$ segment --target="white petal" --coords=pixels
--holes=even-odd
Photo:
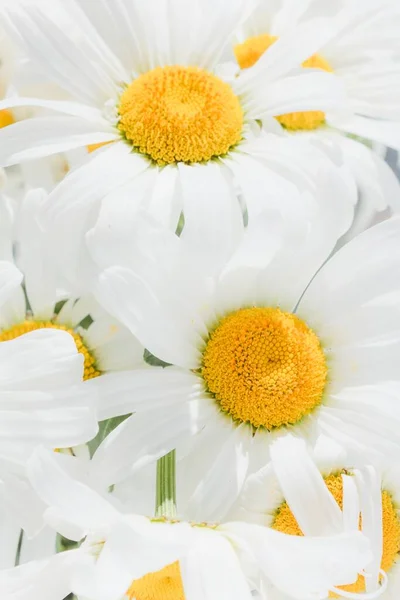
[[[230,436],[223,436],[220,431],[220,447],[215,448],[215,455],[214,462],[206,473],[198,473],[200,480],[190,500],[187,510],[194,520],[209,520],[213,522],[220,522],[238,497],[244,483],[248,468],[249,460],[249,447],[252,434],[251,427],[244,424],[231,428]]]
[[[0,101],[0,110],[12,108],[29,107],[36,107],[63,113],[70,116],[81,118],[90,122],[96,123],[100,131],[109,129],[109,123],[103,118],[100,110],[82,103],[58,100],[50,100],[42,98],[29,98],[17,96],[10,96],[5,99]]]
[[[269,84],[273,81],[285,75],[300,65],[313,54],[320,49],[321,44],[332,34],[332,28],[327,20],[307,22],[297,26],[295,32],[291,31],[281,36],[262,56],[252,68],[243,71],[238,79],[238,89],[239,93],[250,94],[255,97],[260,86],[264,84]]]
[[[1,129],[0,134],[1,149],[0,154],[0,165],[7,167],[23,161],[39,158],[66,151],[83,146],[111,141],[119,139],[119,134],[111,129],[104,129],[83,119],[76,117],[62,116],[58,117],[36,117],[15,123]]]
[[[250,97],[243,102],[248,118],[259,119],[266,117],[274,117],[298,111],[326,111],[338,105],[341,101],[344,93],[339,79],[330,73],[309,69],[303,69],[285,78],[262,87]]]
[[[106,485],[117,483],[130,475],[139,468],[158,459],[179,446],[197,433],[200,432],[209,419],[209,412],[203,409],[202,404],[195,399],[182,405],[173,405],[158,408],[156,420],[152,410],[131,416],[109,434],[99,447],[92,458],[93,476]]]
[[[144,366],[144,360],[143,358],[144,348],[132,334],[117,321],[111,318],[103,317],[98,317],[87,330],[82,331],[86,345],[94,352],[96,359],[96,363],[101,372],[128,370],[127,369]]]
[[[190,58],[191,62],[201,68],[210,69],[214,67],[218,62],[224,49],[229,42],[233,33],[241,23],[248,15],[252,7],[251,3],[241,0],[231,0],[229,7],[229,11],[226,10],[226,2],[223,0],[204,0],[199,4],[201,9],[203,19],[197,31],[197,38],[193,44],[193,52]]]
[[[35,317],[39,319],[47,320],[53,317],[56,300],[56,275],[48,261],[48,249],[44,241],[44,233],[38,221],[38,210],[46,196],[44,190],[35,190],[28,193],[24,199],[18,214],[18,236],[19,240],[17,252],[17,258],[18,264],[24,273],[26,290],[30,306]]]
[[[39,496],[50,508],[55,509],[65,520],[87,532],[91,530],[101,529],[113,524],[120,518],[117,510],[93,490],[71,477],[61,469],[51,452],[41,449],[37,449],[29,461],[28,468],[28,474],[31,482]]]
[[[326,598],[333,586],[349,584],[355,582],[359,573],[371,558],[368,540],[358,532],[327,537],[304,537],[287,535],[268,528],[255,525],[237,523],[228,523],[224,528],[228,533],[242,537],[247,543],[260,568],[275,587],[292,597],[301,600],[318,597]]]
[[[29,390],[61,389],[65,386],[80,383],[83,375],[83,356],[78,352],[74,341],[71,335],[63,331],[47,329],[41,329],[0,344],[0,388],[11,390]]]
[[[231,544],[217,532],[200,530],[193,545],[188,554],[180,562],[181,573],[186,600],[220,600],[224,598],[232,600],[252,600],[250,589],[237,556]]]
[[[396,275],[399,269],[400,253],[400,219],[393,218],[368,230],[346,245],[329,260],[318,273],[307,290],[299,305],[299,314],[307,316],[307,322],[319,332],[332,321],[338,317],[370,302],[376,302],[382,296],[398,289]],[[327,328],[325,333],[334,334],[330,340],[327,335],[328,345],[333,345],[335,333]],[[360,322],[355,325],[360,328]]]
[[[151,523],[142,518],[133,522],[131,528],[128,522],[118,524],[108,537],[96,565],[94,582],[97,588],[96,598],[100,600],[120,600],[133,581],[139,579],[150,572],[155,572],[178,560],[185,551],[191,532],[188,524],[183,523],[173,525],[162,523]]]
[[[85,244],[84,235],[93,226],[96,214],[96,208],[100,206],[101,201],[109,192],[147,168],[147,162],[132,154],[129,145],[118,143],[105,148],[97,153],[85,164],[68,175],[62,183],[48,196],[47,200],[43,205],[42,215],[43,225],[48,233],[48,244],[56,258],[55,262],[60,273],[69,281],[72,286],[89,286],[89,274],[93,274],[93,267]]]
[[[13,262],[14,229],[15,213],[16,208],[14,202],[9,198],[1,193],[0,194],[0,260]],[[0,190],[2,186],[2,178],[3,170],[0,170]]]
[[[331,114],[327,114],[327,122],[331,125],[345,132],[360,136],[364,138],[370,139],[396,149],[400,149],[400,123],[389,121],[373,119],[356,115],[347,118],[337,117]]]
[[[183,208],[185,220],[185,225],[181,237],[185,245],[197,249],[201,257],[201,262],[206,262],[208,274],[212,272],[213,268],[218,271],[228,259],[240,241],[244,227],[241,209],[235,191],[224,166],[213,162],[206,165],[199,165],[191,166],[179,164],[179,179],[183,195]]]
[[[166,297],[153,291],[149,285],[132,271],[122,267],[111,267],[102,272],[96,287],[96,296],[107,311],[112,314],[128,328],[152,354],[163,361],[183,367],[196,368],[200,362],[200,353],[198,347],[202,344],[202,340],[193,327],[193,318],[186,306],[185,299],[173,293]]]
[[[4,304],[8,300],[15,290],[19,287],[22,282],[23,278],[23,274],[10,262],[0,261],[0,306]]]
[[[71,3],[65,11],[62,5],[55,5],[50,2],[44,2],[37,6],[27,3],[9,6],[4,15],[8,29],[26,54],[42,67],[51,79],[74,96],[84,101],[101,107],[103,103],[116,95],[118,83],[125,80],[127,75],[116,58],[99,36],[79,8],[77,3]]]
[[[337,503],[329,491],[321,475],[306,449],[304,441],[288,434],[274,442],[270,448],[272,464],[284,496],[301,529],[305,535],[315,536],[330,535],[342,532],[342,515]]]
[[[373,561],[366,567],[366,592],[374,592],[379,588],[380,572],[383,548],[382,498],[381,487],[381,479],[375,468],[370,465],[364,468],[356,471],[355,475],[360,495],[360,502],[363,534],[367,536],[370,541],[374,556]]]
[[[76,564],[79,560],[80,555],[80,551],[73,551],[60,553],[48,559],[44,559],[40,561],[34,561],[16,568],[3,571],[0,575],[0,593],[3,598],[23,600],[31,600],[38,597],[42,600],[63,600],[71,591],[71,582],[72,574]]]
[[[203,391],[201,380],[191,372],[171,367],[167,368],[152,367],[145,369],[140,369],[118,373],[106,374],[101,377],[90,380],[85,383],[86,388],[96,390],[98,395],[98,420],[100,421],[117,416],[159,408],[186,402],[188,400],[202,397]]]

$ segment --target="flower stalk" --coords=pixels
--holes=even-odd
[[[163,457],[158,460],[157,465],[156,492],[156,509],[155,513],[157,517],[163,517],[174,518],[176,515],[176,475],[175,473],[176,457],[175,449]]]

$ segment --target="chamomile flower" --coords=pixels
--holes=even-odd
[[[388,383],[399,380],[397,365],[400,342],[397,304],[399,287],[397,275],[400,258],[400,219],[392,219],[364,233],[329,258],[342,226],[336,210],[339,197],[333,180],[327,182],[320,212],[314,213],[311,223],[282,221],[277,214],[268,213],[249,226],[239,247],[230,256],[222,236],[215,243],[209,222],[181,236],[154,234],[154,229],[140,223],[142,239],[119,240],[120,248],[104,236],[92,240],[97,260],[109,261],[98,282],[96,295],[105,308],[129,328],[152,354],[171,366],[103,378],[100,392],[105,415],[119,414],[136,413],[115,430],[98,449],[92,460],[99,474],[110,484],[123,479],[150,457],[161,456],[176,447],[180,476],[191,493],[180,499],[182,509],[196,519],[200,511],[218,520],[235,500],[256,456],[267,459],[270,441],[292,429],[311,441],[321,430],[348,445],[358,446],[377,456],[400,451],[398,398]]]
[[[72,446],[89,441],[97,433],[97,422],[95,416],[93,395],[89,391],[85,392],[82,387],[83,359],[70,336],[61,331],[47,331],[33,331],[15,339],[0,344],[1,363],[2,367],[0,381],[1,426],[0,431],[0,454],[3,467],[7,461],[12,463],[17,472],[22,468],[35,445],[42,444],[52,448]],[[0,306],[4,306],[13,294],[16,286],[22,280],[22,276],[12,264],[1,261],[1,272]]]
[[[300,69],[300,64],[334,33],[326,19],[321,19],[318,28],[305,28],[280,40],[271,54],[266,55],[256,75],[218,64],[225,47],[229,46],[232,34],[251,11],[252,3],[247,0],[185,3],[180,0],[143,2],[127,0],[111,5],[78,0],[69,4],[44,0],[34,4],[28,0],[11,5],[5,16],[8,29],[27,52],[75,101],[47,101],[42,99],[10,98],[0,106],[36,105],[53,111],[53,115],[32,119],[4,129],[0,136],[0,166],[85,146],[99,147],[49,198],[44,209],[57,248],[63,248],[61,259],[71,259],[74,251],[72,242],[85,226],[93,227],[100,209],[113,225],[123,228],[141,205],[175,232],[182,211],[195,199],[191,194],[200,184],[206,194],[218,188],[232,197],[220,222],[239,217],[238,194],[244,202],[250,216],[258,214],[260,201],[265,204],[270,196],[289,194],[292,186],[312,186],[322,158],[319,150],[299,141],[295,143],[275,133],[277,127],[273,117],[287,110],[327,110],[341,102],[342,90],[335,76],[329,73]],[[263,117],[272,131],[261,131],[259,121]],[[350,185],[349,202],[355,199]],[[74,270],[79,268],[79,258],[74,264]]]
[[[375,142],[400,149],[400,79],[398,69],[400,54],[396,32],[400,25],[400,11],[397,3],[390,0],[360,2],[353,0],[346,2],[322,3],[317,0],[301,0],[294,6],[290,0],[274,3],[262,0],[242,28],[234,49],[238,64],[246,73],[258,68],[258,60],[270,52],[278,39],[306,24],[317,27],[322,14],[330,15],[330,19],[337,24],[337,33],[319,48],[316,54],[310,55],[303,64],[306,69],[311,68],[333,73],[342,81],[346,89],[346,96],[341,104],[327,111],[310,111],[280,114],[277,118],[283,128],[292,135],[302,136],[328,147],[333,143],[341,150],[345,163],[352,171],[360,192],[359,208],[354,226],[353,235],[368,226],[377,212],[384,211],[388,206],[397,213],[400,208],[400,188],[395,176],[386,163],[371,149]]]
[[[66,290],[60,290],[60,278],[49,263],[45,238],[37,219],[38,209],[47,195],[42,189],[29,192],[19,206],[4,196],[0,197],[0,214],[2,225],[2,238],[0,250],[2,258],[12,261],[15,254],[17,263],[24,276],[23,285],[16,281],[14,291],[0,309],[0,342],[14,339],[28,332],[43,329],[56,329],[68,332],[84,359],[83,379],[87,380],[106,372],[131,368],[137,365],[143,366],[143,348],[128,330],[104,312],[90,295],[83,298],[72,297]]]
[[[239,522],[216,524],[180,522],[172,519],[147,517],[121,513],[117,508],[86,485],[75,480],[60,467],[52,454],[38,449],[31,460],[29,469],[31,482],[48,508],[45,514],[53,527],[82,543],[78,549],[25,565],[17,569],[0,572],[0,590],[4,598],[12,597],[13,593],[22,600],[34,597],[61,600],[71,591],[88,600],[109,600],[117,598],[134,600],[185,600],[227,598],[234,600],[250,600],[254,575],[256,580],[265,579],[288,597],[306,599],[325,596],[339,583],[354,580],[371,558],[368,540],[358,531],[346,532],[340,527],[324,536],[302,538],[283,534],[264,527]]]
[[[287,436],[277,441],[271,448],[271,463],[249,477],[234,512],[245,520],[264,525],[291,535],[322,535],[328,519],[328,515],[332,516],[340,508],[345,511],[344,518],[349,527],[360,528],[370,539],[373,559],[366,569],[365,576],[361,575],[352,585],[346,586],[343,590],[354,593],[377,590],[384,576],[386,588],[381,597],[385,600],[397,596],[399,585],[400,522],[399,501],[399,470],[391,466],[385,468],[383,477],[371,466],[356,468],[346,455],[337,448],[329,448],[328,452],[314,451],[312,460],[302,441],[291,436]],[[347,490],[348,494],[345,503],[343,497]]]

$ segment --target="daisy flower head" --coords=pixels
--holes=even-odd
[[[43,329],[55,329],[65,331],[70,335],[84,360],[83,381],[100,376],[105,372],[134,368],[136,364],[143,366],[143,348],[128,330],[104,312],[92,297],[75,297],[59,286],[61,279],[48,260],[48,251],[44,234],[38,219],[38,211],[47,194],[43,189],[30,190],[19,204],[4,196],[0,196],[0,216],[2,223],[2,244],[0,250],[3,259],[10,261],[15,260],[23,275],[23,283],[15,281],[14,289],[7,300],[0,309],[0,342],[14,339],[28,332]]]
[[[327,20],[321,19],[318,29],[302,28],[278,42],[271,54],[266,55],[256,73],[241,73],[235,64],[233,68],[218,64],[225,49],[230,44],[234,30],[247,18],[253,6],[249,0],[186,3],[179,0],[152,0],[145,4],[136,0],[125,0],[112,4],[76,0],[66,6],[60,2],[21,0],[7,9],[5,18],[9,31],[26,52],[72,97],[72,101],[50,101],[37,98],[9,98],[0,107],[33,105],[52,110],[53,114],[19,123],[1,132],[0,164],[7,165],[83,146],[97,147],[80,168],[75,169],[49,199],[43,210],[51,231],[68,258],[73,252],[71,242],[89,221],[92,228],[100,209],[121,228],[142,206],[175,232],[181,213],[195,198],[191,193],[200,183],[206,194],[218,187],[233,197],[226,209],[226,219],[234,218],[239,210],[238,193],[250,214],[258,214],[260,200],[265,205],[269,197],[284,196],[295,186],[310,186],[323,158],[320,151],[305,144],[282,138],[273,117],[287,110],[325,110],[341,101],[342,89],[336,77],[330,73],[302,70],[299,65],[333,33]],[[260,118],[269,124],[271,131],[261,131]],[[351,187],[348,193],[352,202],[354,191]]]
[[[33,448],[40,443],[52,449],[73,446],[88,441],[93,438],[97,431],[97,423],[94,407],[94,396],[89,390],[85,392],[82,387],[83,359],[71,337],[62,331],[52,331],[48,330],[32,331],[15,339],[10,339],[0,344],[1,362],[2,366],[0,388],[1,419],[0,440],[0,451],[3,468],[6,464],[20,474]],[[22,281],[22,275],[11,262],[1,261],[0,304],[2,308],[9,302],[17,287]]]
[[[260,580],[267,580],[286,597],[305,600],[317,597],[324,598],[339,582],[356,580],[358,574],[371,559],[368,539],[357,531],[346,531],[336,522],[337,530],[332,529],[323,536],[298,538],[260,526],[237,522],[217,524],[185,522],[164,518],[155,518],[123,513],[115,506],[86,485],[76,480],[60,467],[53,454],[39,448],[31,458],[29,471],[32,484],[47,507],[45,516],[54,528],[80,543],[78,549],[0,573],[0,589],[4,598],[13,593],[22,599],[42,596],[47,589],[49,600],[62,600],[70,591],[89,600],[135,599],[212,600],[217,597],[238,600],[251,600],[251,590],[258,589]]]
[[[373,560],[354,583],[341,589],[353,593],[371,592],[379,588],[379,583],[386,585],[382,596],[385,600],[396,596],[398,589],[399,555],[400,549],[399,476],[397,467],[385,468],[383,477],[379,470],[369,465],[354,465],[338,447],[324,443],[324,451],[317,447],[311,455],[306,449],[304,441],[289,435],[278,440],[271,448],[271,462],[249,477],[239,498],[235,513],[245,520],[264,525],[291,535],[322,535],[326,525],[339,510],[343,510],[344,521],[349,528],[359,528],[370,538]]]
[[[268,459],[269,444],[277,437],[291,429],[312,442],[321,431],[358,450],[378,456],[399,452],[398,396],[398,372],[395,359],[399,350],[397,307],[400,221],[394,218],[362,234],[328,260],[343,227],[336,210],[339,196],[335,178],[324,187],[324,201],[312,221],[292,223],[269,211],[250,226],[232,254],[221,240],[204,246],[204,240],[213,240],[208,222],[183,232],[182,237],[164,235],[144,234],[146,224],[140,223],[143,240],[120,252],[113,243],[107,244],[104,236],[92,240],[98,261],[102,257],[109,263],[99,278],[96,295],[105,308],[129,328],[152,354],[170,366],[103,378],[100,393],[105,416],[111,416],[115,407],[114,394],[121,404],[119,415],[136,411],[98,449],[92,460],[100,475],[110,484],[122,479],[149,458],[177,449],[177,459],[186,494],[180,496],[180,506],[196,519],[199,510],[218,520],[235,500],[254,461]]]
[[[400,12],[397,3],[390,0],[359,2],[355,0],[330,4],[312,0],[301,0],[294,5],[290,0],[274,3],[262,0],[241,29],[234,50],[237,62],[245,73],[257,69],[259,61],[273,49],[277,40],[291,32],[294,36],[297,28],[306,25],[317,27],[323,14],[336,24],[336,34],[331,37],[303,62],[303,67],[334,73],[344,85],[346,93],[341,103],[327,111],[290,112],[279,115],[277,119],[286,132],[312,140],[327,147],[333,142],[341,150],[345,164],[349,167],[357,183],[360,195],[353,235],[369,226],[374,216],[388,207],[397,212],[400,207],[400,188],[395,176],[389,167],[373,149],[378,144],[400,149],[400,80],[397,66],[400,55],[397,34],[400,24]]]

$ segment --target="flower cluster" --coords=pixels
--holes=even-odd
[[[400,151],[400,4],[396,0],[37,0],[2,0],[0,7],[0,411],[0,600],[327,600],[333,598],[397,599],[400,589],[400,185],[396,172],[396,151]]]

